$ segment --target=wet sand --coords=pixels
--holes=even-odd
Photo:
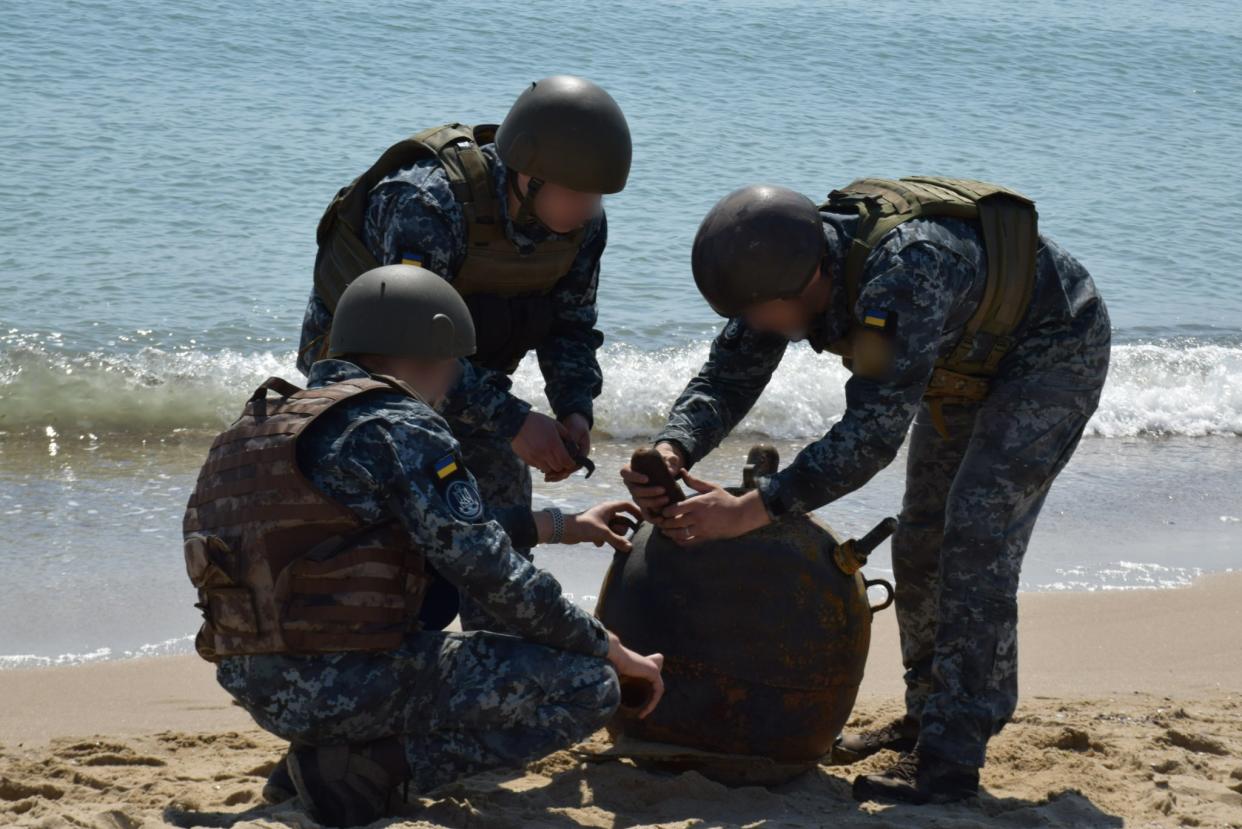
[[[994,741],[983,777],[984,795],[971,804],[920,808],[854,804],[848,793],[853,774],[879,767],[892,758],[882,755],[853,768],[824,766],[780,788],[725,788],[694,773],[654,775],[620,761],[601,762],[590,757],[607,746],[604,735],[518,770],[478,775],[432,793],[383,826],[922,826],[1242,826],[1242,572],[1210,576],[1182,589],[1084,594],[1029,594],[1021,600],[1022,701],[1014,722]],[[264,777],[283,747],[258,729],[214,684],[211,667],[192,657],[159,657],[72,667],[0,671],[0,825],[45,827],[234,826],[312,826],[295,803],[264,807],[257,798]],[[901,687],[895,625],[890,611],[877,618],[875,641],[853,725],[882,721],[898,712]]]

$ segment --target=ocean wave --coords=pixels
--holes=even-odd
[[[144,644],[136,648],[115,650],[109,647],[101,647],[90,651],[66,653],[50,656],[31,654],[14,654],[0,655],[0,671],[27,668],[38,668],[82,665],[106,661],[186,654],[194,652],[194,634],[184,636],[174,637],[159,642]]]
[[[73,353],[29,344],[0,350],[0,432],[12,438],[52,434],[149,437],[219,429],[233,418],[246,394],[266,376],[277,374],[299,382],[289,353],[144,349],[127,354]],[[1242,345],[1186,341],[1127,344],[1114,347],[1110,379],[1087,433],[1101,437],[1242,435]],[[706,357],[709,343],[705,341],[647,352],[627,345],[610,345],[599,354],[606,381],[596,409],[598,430],[617,440],[641,439],[656,432],[675,398]],[[838,419],[844,406],[843,384],[848,374],[839,363],[801,346],[791,348],[763,395],[739,428],[745,432],[777,439],[797,440],[821,435]],[[542,404],[543,382],[533,358],[527,358],[514,377],[515,393]]]
[[[1154,563],[1136,562],[1122,560],[1106,564],[1086,565],[1056,569],[1057,580],[1048,583],[1035,586],[1034,590],[1045,592],[1083,592],[1178,588],[1188,586],[1205,573],[1202,568],[1192,567],[1168,566]],[[1027,585],[1023,585],[1023,590],[1030,589]]]

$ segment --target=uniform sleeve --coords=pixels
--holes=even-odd
[[[312,289],[304,316],[296,364],[297,368],[304,376],[308,374],[313,363],[325,356],[327,351],[327,339],[330,331],[332,316],[326,305]]]
[[[400,180],[379,185],[370,196],[366,221],[367,245],[382,264],[394,264],[407,260],[420,262],[422,266],[450,280],[464,262],[466,242],[462,217],[445,183],[444,192],[423,190]],[[445,415],[472,428],[495,432],[505,439],[515,438],[531,406],[511,393],[511,381],[504,373],[482,368],[462,359],[462,372],[445,403]]]
[[[477,601],[484,609],[532,642],[605,658],[608,650],[607,633],[599,621],[564,597],[557,579],[516,554],[502,526],[488,519],[473,476],[462,466],[442,476],[435,470],[446,459],[455,457],[457,446],[446,429],[429,422],[419,424],[376,417],[354,424],[343,437],[339,456],[349,468],[342,471],[362,479],[397,513],[410,535],[439,574]]]
[[[501,525],[508,537],[513,547],[528,550],[539,545],[538,528],[535,522],[533,511],[527,503],[503,507],[486,506],[489,517]]]
[[[749,412],[778,366],[789,343],[785,337],[751,330],[740,317],[729,321],[714,340],[707,361],[674,403],[665,426],[654,442],[670,441],[682,449],[689,466],[713,450]]]
[[[937,359],[945,319],[958,296],[962,282],[969,284],[973,266],[951,251],[921,240],[894,252],[881,248],[868,270],[878,275],[866,281],[852,312],[860,325],[864,314],[874,310],[893,320],[889,332],[893,356],[887,373],[876,377],[852,376],[845,385],[846,410],[825,436],[804,448],[787,468],[759,482],[760,494],[771,515],[814,510],[861,487],[894,458],[915,415]]]
[[[538,362],[545,381],[545,391],[550,405],[558,420],[574,413],[582,414],[589,422],[593,422],[593,401],[602,391],[602,374],[595,354],[605,339],[596,328],[598,314],[596,300],[601,258],[607,242],[606,218],[602,215],[584,242],[568,273],[557,283],[551,295],[553,319],[549,336],[536,347]]]

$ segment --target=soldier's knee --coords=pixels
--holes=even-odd
[[[918,556],[925,553],[934,556],[938,553],[943,533],[943,521],[941,516],[925,516],[903,510],[898,519],[898,523],[892,538],[892,546],[895,554]]]
[[[940,487],[931,485],[915,486],[908,481],[899,517],[899,523],[913,527],[927,527],[938,529],[943,527],[945,514],[946,501],[944,493],[935,491]]]
[[[943,533],[941,524],[935,523],[912,521],[903,512],[891,541],[891,553],[893,568],[898,581],[907,581],[906,588],[914,586],[911,582],[930,584],[937,570]]]
[[[584,739],[607,724],[621,703],[621,690],[617,675],[611,665],[605,661],[593,658],[584,658],[590,660],[590,664],[585,665],[575,672],[571,691],[561,697],[560,705],[571,714],[571,718],[576,724],[575,733],[571,735],[574,740]]]
[[[620,705],[622,697],[620,684],[618,675],[611,665],[604,661],[597,684],[597,703],[596,707],[598,722],[595,728],[600,728],[612,717]]]

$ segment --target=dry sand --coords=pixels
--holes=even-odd
[[[1192,587],[1173,591],[1023,596],[1021,635],[1023,697],[1016,719],[992,744],[980,799],[969,804],[918,808],[855,804],[848,794],[853,774],[881,767],[892,757],[881,755],[855,767],[822,767],[782,787],[728,789],[696,774],[657,775],[621,762],[590,759],[607,745],[602,734],[574,750],[557,753],[522,770],[474,776],[409,806],[408,814],[377,825],[491,827],[560,826],[780,826],[955,827],[1242,826],[1242,572],[1207,577]],[[261,806],[258,789],[283,746],[257,728],[214,684],[211,667],[193,657],[172,657],[75,667],[0,672],[0,826],[133,828],[143,826],[314,827],[293,803]],[[899,712],[900,672],[894,621],[890,610],[878,617],[868,674],[854,717],[855,726],[881,721]]]

